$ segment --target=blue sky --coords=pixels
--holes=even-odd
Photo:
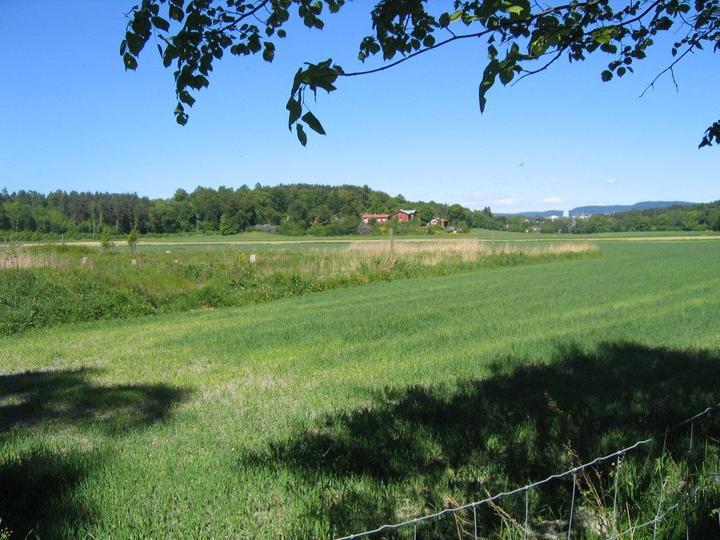
[[[118,50],[131,0],[3,0],[0,36],[4,81],[0,88],[0,189],[120,191],[152,196],[170,196],[177,187],[270,184],[294,182],[363,184],[412,199],[458,202],[476,209],[488,205],[499,212],[661,199],[704,201],[720,199],[720,148],[696,149],[704,129],[720,115],[720,55],[698,53],[676,68],[679,94],[668,77],[641,99],[637,96],[670,58],[667,43],[658,45],[633,76],[603,84],[598,76],[608,57],[600,56],[582,64],[558,63],[549,71],[512,86],[492,88],[485,114],[478,110],[477,91],[485,56],[483,42],[458,44],[428,54],[382,74],[340,81],[338,93],[320,96],[312,111],[322,120],[329,136],[313,136],[305,149],[287,129],[285,105],[294,71],[306,60],[316,61],[332,57],[347,69],[357,65],[357,44],[370,28],[367,1],[354,1],[338,15],[330,16],[323,33],[290,26],[288,39],[280,42],[274,63],[228,57],[216,66],[210,88],[200,93],[186,128],[175,125],[172,72],[163,68],[155,50],[147,49],[136,73],[125,73]]]

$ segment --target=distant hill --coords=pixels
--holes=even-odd
[[[659,209],[667,208],[675,206],[692,206],[699,203],[683,201],[644,201],[629,205],[598,205],[577,207],[570,210],[570,216],[593,215],[599,214],[606,215],[614,214],[632,211]],[[563,216],[563,210],[547,210],[545,211],[530,211],[513,214],[502,214],[505,215],[519,215],[529,217],[548,217],[554,215]]]

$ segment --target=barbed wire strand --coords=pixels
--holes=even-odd
[[[659,432],[649,438],[637,441],[631,445],[604,456],[598,457],[586,463],[577,466],[560,473],[552,474],[544,479],[509,491],[501,492],[487,498],[458,506],[444,509],[440,511],[393,524],[385,524],[373,529],[340,537],[336,540],[353,540],[370,536],[386,531],[400,529],[411,525],[416,527],[420,523],[437,519],[446,515],[459,512],[527,491],[530,489],[577,473],[613,458],[622,456],[631,451],[655,441],[661,435],[665,435],[664,443],[665,443],[668,432],[693,422],[699,418],[709,414],[713,410],[720,408],[720,401],[689,418],[667,427],[663,432]],[[652,520],[645,525],[654,524],[656,520]]]

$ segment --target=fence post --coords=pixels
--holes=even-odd
[[[613,505],[613,512],[612,519],[613,523],[614,533],[618,533],[619,531],[617,524],[617,506],[619,486],[619,479],[621,468],[621,460],[622,456],[618,456],[615,474],[614,484]]]
[[[654,521],[653,530],[653,540],[656,540],[657,536],[657,530],[658,524],[660,520],[660,516],[664,495],[664,488],[665,482],[664,478],[660,485],[660,493],[657,511]]]
[[[524,532],[524,539],[526,540],[528,536],[529,508],[529,487],[525,492],[525,509]]]
[[[568,526],[567,539],[570,540],[572,535],[572,525],[573,519],[574,507],[576,492],[576,477],[577,477],[576,473],[573,473],[573,486],[571,504],[569,522]]]

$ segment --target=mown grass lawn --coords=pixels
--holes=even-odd
[[[602,244],[602,257],[370,285],[238,308],[61,327],[0,339],[0,526],[23,538],[30,531],[42,537],[287,537],[329,537],[433,511],[452,501],[464,502],[533,479],[633,441],[719,400],[720,385],[720,243],[713,241]]]

